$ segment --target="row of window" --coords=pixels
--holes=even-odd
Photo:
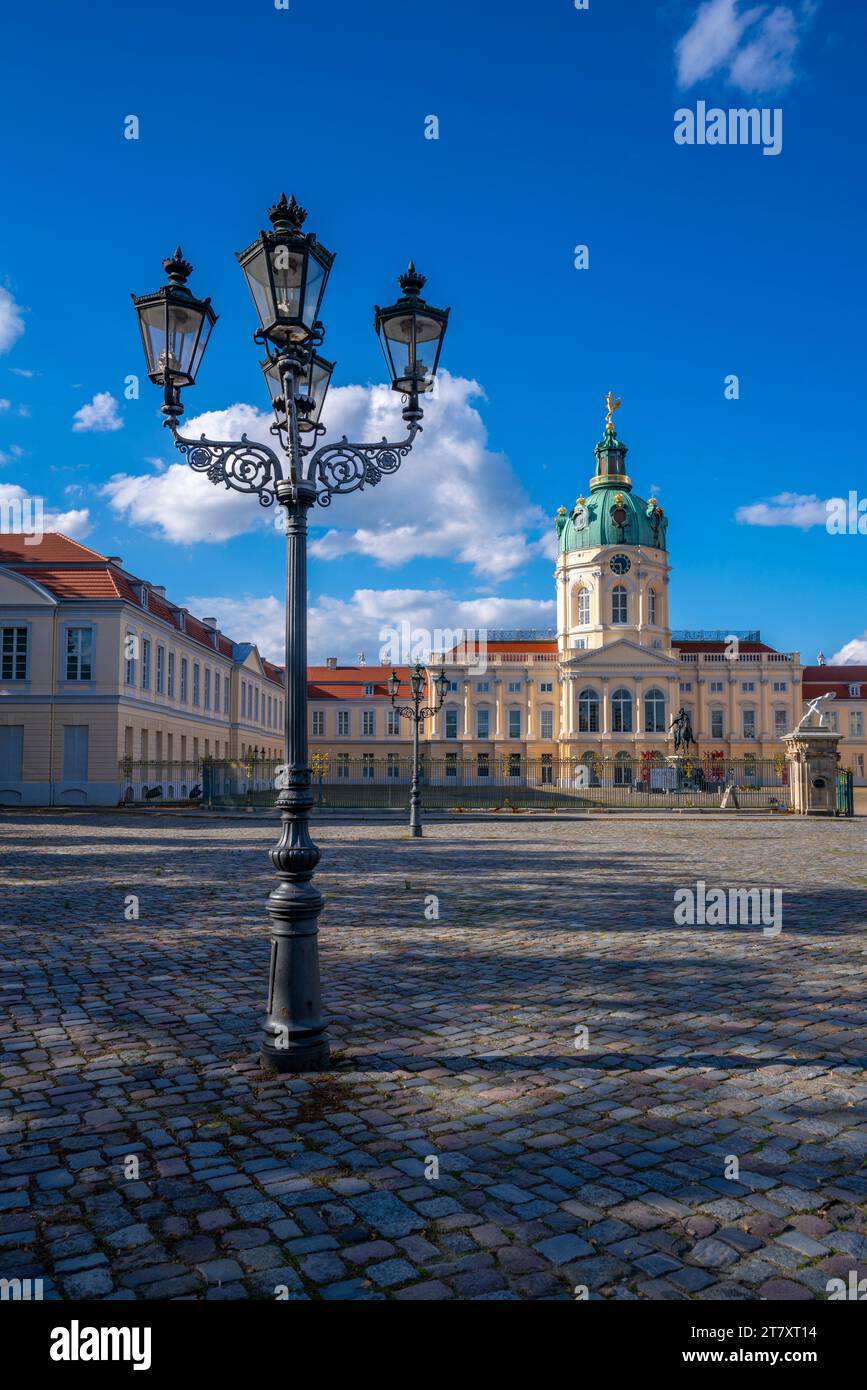
[[[627,586],[618,584],[611,591],[611,623],[619,625],[628,624],[629,620],[630,593]],[[576,626],[587,626],[591,623],[590,600],[590,590],[582,587],[577,592],[575,598]],[[658,608],[656,591],[651,586],[646,593],[648,600],[646,622],[652,626],[656,625]]]
[[[243,680],[240,686],[240,695],[241,719],[251,723],[261,724],[267,728],[278,729],[282,727],[283,717],[283,700],[258,686]]]
[[[476,726],[476,738],[487,741],[491,736],[491,710],[484,707],[475,710]],[[459,708],[452,706],[444,710],[444,736],[447,740],[459,738]],[[554,708],[546,708],[539,711],[539,738],[551,740],[554,736]],[[510,708],[507,712],[508,738],[518,739],[522,737],[522,710]],[[336,737],[349,737],[351,733],[351,711],[339,709],[336,713],[335,732]],[[326,711],[314,709],[311,713],[311,734],[315,737],[326,737],[327,731]],[[360,736],[376,737],[376,711],[362,710]],[[386,736],[396,736],[400,734],[400,717],[397,710],[386,710]]]
[[[229,715],[230,685],[228,673],[202,666],[196,660],[192,664],[192,690],[190,690],[190,661],[183,655],[178,663],[175,651],[168,650],[161,644],[156,645],[155,658],[152,640],[127,630],[124,646],[124,680],[127,687],[151,691],[152,685],[156,695],[164,695],[170,700],[176,699],[176,676],[178,702]]]
[[[713,680],[709,682],[710,694],[723,694],[726,687],[724,681]],[[785,694],[788,689],[788,681],[773,681],[773,694]],[[746,693],[755,693],[756,687],[755,681],[747,680],[741,682],[741,692]],[[680,693],[692,692],[693,688],[693,682],[689,681],[680,682]]]
[[[93,657],[94,649],[93,628],[86,626],[69,626],[64,629],[65,634],[63,678],[69,682],[93,680]],[[0,629],[0,679],[7,681],[26,681],[29,677],[29,629],[25,626],[9,626]]]

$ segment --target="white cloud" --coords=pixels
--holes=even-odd
[[[0,353],[6,353],[22,335],[25,327],[21,310],[8,290],[0,285]]]
[[[860,637],[852,639],[830,658],[830,665],[844,665],[848,664],[859,665],[867,665],[867,630]]]
[[[39,374],[33,370],[14,367],[10,367],[9,371],[23,378],[30,379],[35,377]]]
[[[101,392],[94,395],[92,402],[84,405],[75,413],[72,428],[74,432],[111,432],[123,428],[123,422],[118,413],[118,401],[110,392]]]
[[[765,4],[743,9],[742,0],[707,0],[697,8],[692,24],[676,45],[675,54],[678,83],[684,89],[713,74],[723,73],[730,84],[748,93],[758,93],[784,90],[796,77],[794,60],[805,30],[817,7],[815,0],[803,0],[799,3],[779,4],[772,8]]]
[[[312,664],[321,663],[329,656],[337,656],[340,661],[354,662],[363,650],[369,664],[376,664],[384,641],[383,630],[390,627],[399,631],[404,621],[414,630],[435,634],[438,629],[455,629],[551,627],[556,617],[554,600],[513,599],[490,595],[464,601],[445,590],[399,589],[357,589],[348,600],[324,595],[311,604],[308,621],[309,660]],[[282,600],[273,595],[241,597],[198,596],[187,597],[183,604],[195,613],[216,617],[221,628],[236,641],[254,641],[263,654],[282,664],[284,649],[284,612]]]
[[[0,398],[0,413],[10,409],[11,405],[11,400],[4,398]]]
[[[156,475],[151,471],[143,475],[116,475],[103,487],[111,508],[134,524],[152,529],[163,539],[184,545],[199,541],[218,543],[251,531],[262,525],[274,526],[276,504],[265,512],[254,496],[246,496],[212,484],[206,475],[194,472],[184,461],[172,464]],[[182,424],[183,436],[195,439],[204,434],[214,440],[238,440],[245,431],[252,441],[275,443],[267,431],[273,417],[248,405],[236,404],[224,410],[205,413]]]
[[[365,554],[384,567],[396,567],[415,557],[449,558],[468,565],[486,580],[499,580],[525,566],[534,557],[554,554],[553,534],[544,513],[529,500],[505,455],[488,450],[486,425],[472,402],[483,393],[476,382],[443,373],[436,398],[426,401],[424,429],[397,473],[384,477],[378,485],[335,498],[330,509],[314,508],[310,526],[332,524],[324,536],[311,542],[311,553],[325,560],[349,553]],[[105,488],[113,509],[135,523],[154,527],[165,538],[176,542],[221,541],[274,522],[272,511],[264,512],[255,500],[213,485],[183,464],[174,464],[158,477],[119,475]],[[405,434],[399,397],[385,385],[334,387],[326,403],[333,441],[345,434],[350,440],[400,440]],[[236,440],[245,429],[251,440],[275,445],[269,430],[272,417],[247,405],[240,404],[193,418],[183,429],[184,436]]]
[[[92,530],[88,509],[79,509],[57,512],[45,507],[43,499],[34,496],[19,484],[0,484],[0,506],[5,530],[35,534],[39,527],[41,514],[41,528],[43,532],[58,531],[73,539],[81,539]]]
[[[735,55],[728,75],[732,84],[747,92],[782,91],[791,84],[795,77],[794,59],[801,37],[796,17],[792,10],[784,6],[777,6],[764,20],[752,38]]]
[[[794,526],[805,530],[815,526],[826,526],[828,518],[828,508],[833,501],[845,509],[846,503],[841,499],[823,500],[813,493],[808,495],[786,492],[763,502],[743,506],[737,509],[734,519],[743,524],[768,527],[783,526]]]

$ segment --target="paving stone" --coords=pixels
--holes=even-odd
[[[388,1288],[417,1279],[417,1270],[406,1260],[397,1258],[370,1265],[365,1269],[366,1276],[373,1280],[379,1287]]]
[[[839,850],[850,825],[771,818],[621,814],[603,820],[492,816],[427,824],[421,884],[411,878],[401,823],[322,816],[316,825],[328,902],[320,945],[338,1066],[324,1078],[263,1078],[254,1052],[261,993],[261,900],[273,825],[259,819],[65,811],[1,814],[5,880],[17,910],[0,934],[0,966],[28,984],[0,1029],[1,1106],[15,1118],[0,1147],[0,1259],[5,1277],[54,1277],[53,1297],[69,1297],[73,1279],[105,1300],[273,1297],[282,1283],[293,1300],[570,1300],[581,1282],[595,1299],[724,1300],[827,1297],[827,1283],[867,1264],[862,1004],[863,866]],[[789,896],[789,947],[768,954],[752,933],[692,932],[684,971],[682,932],[671,923],[671,884],[707,878],[782,886]],[[118,880],[147,885],[148,932],[115,920]],[[577,997],[599,1046],[591,1061],[568,1054]],[[595,893],[600,855],[617,866],[617,932],[611,930],[611,897]],[[418,936],[418,904],[430,890],[449,911]],[[70,904],[74,933],[52,934],[58,891]],[[215,893],[207,907],[190,894],[189,863]],[[376,1283],[369,1269],[394,1263],[408,1281]],[[437,1184],[423,1180],[424,1158],[433,1152],[442,1161]],[[739,1154],[740,1182],[722,1178],[725,1153]],[[140,1155],[141,1178],[125,1181],[122,1159]],[[793,1013],[791,999],[809,999],[809,1020]],[[818,893],[815,863],[833,866]],[[528,855],[533,855],[534,895],[526,894]],[[804,939],[833,949],[802,953]]]
[[[593,1253],[593,1248],[585,1241],[574,1235],[564,1234],[547,1239],[535,1244],[535,1248],[550,1261],[558,1265],[568,1263],[584,1255],[589,1255]]]

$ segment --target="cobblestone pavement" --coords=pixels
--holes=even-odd
[[[268,960],[266,914],[273,822],[76,813],[0,817],[3,1012],[0,1018],[0,1278],[44,1278],[46,1296],[73,1298],[567,1299],[582,1285],[593,1299],[809,1299],[826,1297],[829,1278],[867,1277],[864,973],[867,869],[864,823],[682,815],[543,820],[526,815],[429,824],[420,843],[395,825],[320,823],[323,981],[336,1050],[335,1070],[320,1079],[270,1078],[258,1068],[256,1045]],[[783,932],[773,937],[756,926],[675,926],[673,892],[696,884],[783,889]],[[427,895],[438,895],[439,921],[425,918]],[[139,897],[139,920],[125,920],[128,896]]]

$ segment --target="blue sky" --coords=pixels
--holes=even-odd
[[[0,492],[38,494],[67,529],[208,615],[280,656],[281,539],[250,504],[180,471],[159,420],[159,393],[146,381],[130,295],[162,284],[161,260],[179,241],[194,265],[193,288],[211,295],[220,317],[186,413],[221,428],[266,425],[251,302],[232,253],[250,242],[283,187],[309,208],[308,224],[337,255],[324,307],[327,352],[338,364],[324,418],[338,432],[381,428],[400,403],[379,388],[385,371],[372,328],[372,305],[389,302],[410,255],[427,275],[430,301],[453,306],[441,398],[432,404],[422,443],[393,480],[313,516],[311,654],[373,655],[382,624],[525,626],[550,622],[552,513],[586,489],[609,387],[624,397],[618,419],[637,492],[656,491],[669,513],[674,627],[757,628],[780,648],[867,657],[867,537],[826,534],[823,501],[867,489],[859,431],[864,379],[864,9],[838,0],[749,5],[738,0],[593,0],[581,11],[569,0],[441,0],[436,6],[303,0],[120,7],[97,1],[83,8],[53,2],[8,16],[1,162],[7,213],[0,232]],[[782,109],[783,151],[770,158],[758,146],[677,146],[673,112],[697,103]],[[128,374],[141,374],[141,399],[123,399]],[[139,117],[140,139],[124,139],[124,118]],[[575,246],[589,247],[589,270],[575,269]],[[724,399],[727,375],[739,377],[739,400]],[[427,116],[439,118],[439,139],[425,139]]]

